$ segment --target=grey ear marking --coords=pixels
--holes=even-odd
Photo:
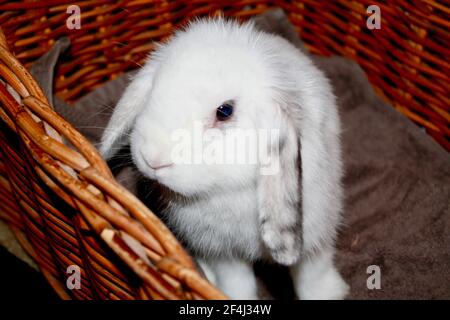
[[[137,73],[129,84],[116,106],[107,126],[104,131],[101,139],[100,148],[100,152],[105,159],[111,158],[128,140],[127,133],[131,128],[137,116],[141,113],[145,106],[149,96],[152,87],[153,79],[157,63],[155,60],[150,60]]]
[[[297,262],[300,256],[302,247],[302,217],[301,210],[300,143],[294,125],[289,121],[286,138],[282,141],[278,155],[278,159],[271,159],[279,162],[279,169],[277,173],[270,175],[260,175],[258,183],[258,196],[260,229],[263,241],[272,257],[277,262],[284,265],[291,265]]]

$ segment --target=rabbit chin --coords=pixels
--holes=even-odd
[[[156,181],[162,185],[179,194],[186,197],[192,197],[206,192],[211,189],[213,182],[206,178],[199,179],[195,172],[199,170],[186,168],[182,168],[176,165],[171,167],[154,170],[151,169],[147,176],[151,179]]]

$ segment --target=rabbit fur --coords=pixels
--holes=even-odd
[[[283,38],[257,30],[252,23],[240,23],[222,18],[196,20],[177,32],[166,42],[160,44],[133,78],[116,107],[102,138],[100,151],[107,160],[126,143],[130,143],[132,158],[140,173],[168,190],[167,206],[162,213],[171,229],[201,263],[209,279],[233,299],[257,299],[256,283],[252,268],[252,261],[264,260],[289,266],[297,296],[302,299],[343,299],[349,290],[334,265],[334,245],[342,211],[343,197],[341,184],[342,170],[340,143],[340,123],[334,95],[327,79],[308,57]],[[214,128],[225,133],[222,143],[227,140],[226,130],[232,128],[261,129],[277,129],[279,133],[279,148],[271,160],[279,164],[277,173],[263,175],[260,171],[261,163],[235,164],[173,164],[171,157],[174,145],[170,135],[179,128],[191,129],[198,120],[205,128]],[[217,123],[216,108],[226,101],[234,101],[234,112],[230,120]],[[271,150],[276,147],[268,143],[267,147]]]

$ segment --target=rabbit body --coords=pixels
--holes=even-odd
[[[306,299],[341,299],[347,294],[348,288],[333,265],[334,244],[342,210],[340,126],[337,108],[330,84],[320,70],[315,67],[309,58],[283,38],[259,31],[250,23],[242,24],[221,19],[195,21],[177,33],[166,44],[161,44],[131,82],[118,104],[102,139],[101,153],[107,158],[130,137],[131,152],[134,162],[141,173],[171,190],[172,194],[163,213],[169,226],[201,261],[212,281],[233,298],[256,298],[256,284],[251,265],[256,260],[271,260],[290,267],[297,295]],[[277,150],[269,162],[277,170],[268,174],[261,174],[262,162],[238,164],[173,163],[174,146],[172,133],[181,129],[191,133],[196,121],[200,123],[202,130],[213,129],[224,135],[210,139],[224,145],[230,138],[226,131],[233,128],[256,130],[277,130],[279,139],[277,145],[269,141],[264,145],[270,150]],[[228,120],[218,118],[218,106],[234,111]]]

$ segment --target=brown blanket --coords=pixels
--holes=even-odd
[[[352,287],[352,298],[450,298],[450,155],[417,127],[392,108],[383,103],[375,96],[361,70],[354,64],[336,58],[335,62],[322,60],[321,64],[332,79],[341,79],[334,85],[340,104],[343,127],[343,146],[345,170],[346,224],[341,233],[337,258],[339,268]],[[366,284],[368,265],[378,265],[381,269],[381,290],[368,290]]]
[[[330,78],[339,102],[343,126],[343,145],[345,169],[345,225],[342,229],[338,246],[337,265],[351,287],[350,299],[373,299],[450,298],[450,156],[420,129],[378,98],[374,93],[363,72],[356,63],[339,57],[327,58],[313,57],[316,63]],[[98,142],[112,109],[128,81],[125,76],[110,82],[79,100],[75,106],[68,106],[58,99],[54,99],[55,109],[71,122],[94,143]],[[255,19],[261,28],[270,32],[281,34],[300,47],[301,43],[294,29],[281,11],[275,11]],[[34,66],[35,75],[51,97],[51,71],[58,56],[69,44],[64,40],[57,43],[52,51]],[[259,270],[268,283],[276,283],[272,288],[273,296],[286,298],[291,297],[292,289],[273,278],[281,272]],[[381,271],[381,289],[368,290],[366,283],[368,277],[367,268],[371,265],[379,266]]]

